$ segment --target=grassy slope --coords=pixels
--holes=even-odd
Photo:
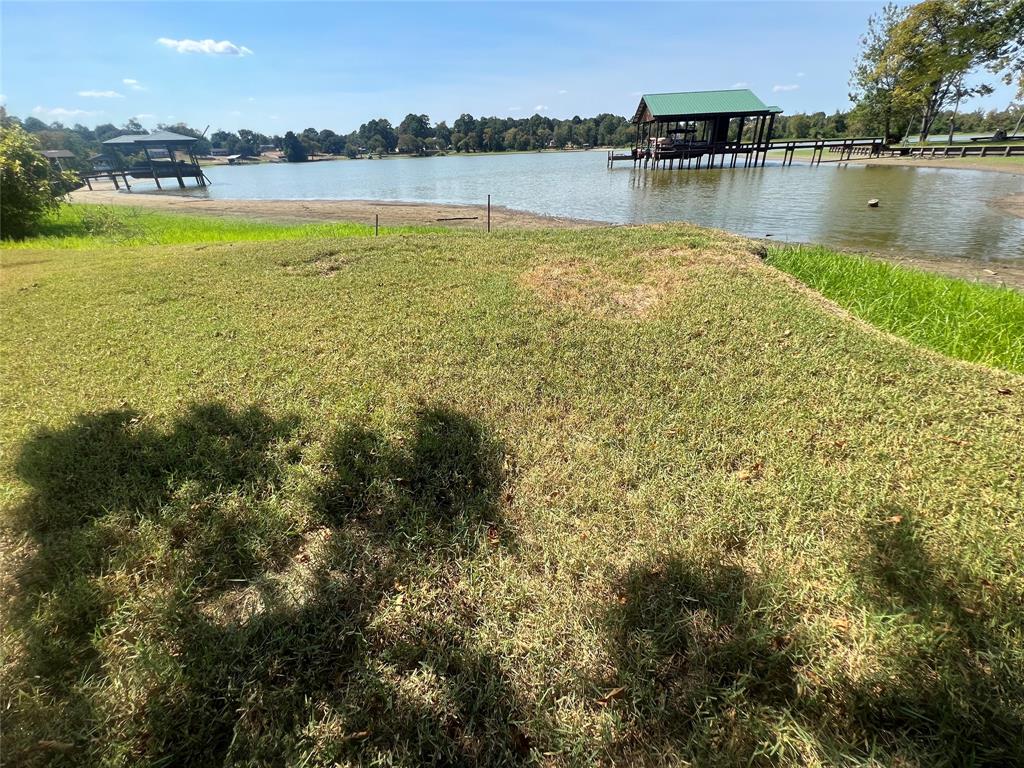
[[[170,764],[386,762],[702,764],[1003,764],[1024,759],[1024,655],[1023,376],[954,362],[865,328],[746,254],[740,240],[681,226],[553,233],[449,234],[73,251],[7,251],[3,271],[2,487],[5,527],[4,751],[17,764],[149,764],[160,755]]]
[[[1024,294],[1011,289],[966,282],[889,264],[869,258],[832,252],[822,247],[774,247],[768,260],[771,264],[789,273],[870,323],[917,343],[954,357],[1024,372]]]

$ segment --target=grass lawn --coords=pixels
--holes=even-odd
[[[1024,762],[1024,375],[955,360],[874,329],[753,255],[749,241],[684,225],[524,233],[399,233],[373,238],[302,231],[302,239],[173,244],[45,243],[2,251],[0,367],[3,651],[0,680],[4,756],[11,765],[673,765],[1007,765]]]
[[[39,236],[19,242],[4,242],[3,250],[52,248],[57,249],[94,249],[103,245],[124,247],[225,242],[264,241],[304,238],[347,237],[367,237],[375,235],[373,226],[347,222],[283,225],[264,221],[158,212],[139,208],[85,204],[62,206],[57,213],[44,220]],[[386,234],[438,232],[447,231],[442,227],[381,227]]]
[[[836,253],[822,247],[793,246],[773,248],[768,260],[770,264],[789,273],[870,323],[914,342],[957,358],[979,362],[1024,373],[1024,294],[1007,287],[988,286],[940,276],[860,256]]]

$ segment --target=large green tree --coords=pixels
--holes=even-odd
[[[881,133],[887,142],[891,140],[893,127],[897,120],[907,120],[910,114],[917,111],[918,104],[903,102],[897,99],[897,89],[909,73],[910,59],[902,52],[890,50],[889,42],[896,27],[906,18],[907,9],[891,3],[885,6],[880,13],[869,17],[867,30],[860,40],[860,53],[851,75],[851,88],[850,99],[855,105],[855,123],[862,133]],[[796,134],[801,138],[809,136],[809,125]]]
[[[285,135],[282,142],[285,159],[289,162],[304,162],[308,160],[308,155],[306,147],[296,134],[289,130]]]
[[[12,122],[0,127],[0,237],[7,239],[20,239],[34,232],[45,215],[59,206],[65,192],[75,184],[75,179],[70,175],[56,171],[41,153],[37,139],[28,133],[19,125]]]

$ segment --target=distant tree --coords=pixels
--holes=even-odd
[[[47,129],[48,125],[34,116],[26,117],[22,124],[25,131],[32,133]]]
[[[282,146],[285,159],[289,162],[304,162],[308,160],[308,155],[307,150],[303,143],[292,131],[288,131],[283,138]]]
[[[425,147],[424,140],[408,133],[400,133],[398,137],[397,152],[405,154],[421,154]]]
[[[471,114],[463,113],[459,118],[454,121],[452,128],[453,133],[457,133],[465,137],[476,131],[477,122]]]
[[[403,120],[397,130],[400,138],[402,134],[407,134],[418,139],[423,140],[429,138],[433,135],[431,130],[429,117],[424,114],[417,115],[409,113]]]
[[[381,118],[368,121],[360,127],[358,133],[360,142],[375,152],[386,153],[396,150],[398,141],[398,135],[388,119]]]
[[[442,149],[446,149],[452,144],[452,131],[444,120],[435,125],[433,130],[434,136],[438,141]]]
[[[259,154],[260,137],[254,131],[247,129],[239,129],[238,134],[239,142],[236,150],[238,154],[249,157],[257,157]]]
[[[321,145],[322,149],[332,155],[340,155],[346,153],[347,143],[345,137],[334,134],[325,139],[321,131]]]
[[[41,154],[37,140],[19,125],[9,124],[0,129],[0,237],[7,239],[21,239],[35,232],[40,221],[49,212],[58,209],[65,192],[75,184],[74,177],[54,170],[48,160]]]

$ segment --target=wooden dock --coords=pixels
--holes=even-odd
[[[645,151],[636,151],[625,153],[609,150],[607,160],[608,167],[612,168],[617,160],[632,162],[634,167],[653,168],[682,169],[684,165],[688,169],[735,167],[742,162],[743,167],[762,166],[766,163],[768,152],[783,150],[783,165],[791,165],[796,151],[801,150],[812,150],[811,164],[820,164],[826,152],[840,155],[839,159],[848,159],[854,156],[867,156],[876,157],[892,150],[878,136],[848,139],[797,140],[742,143],[738,142],[690,143],[679,146],[655,146]]]
[[[931,158],[1000,157],[1024,156],[1024,145],[999,145],[973,144],[921,146],[889,146],[881,137],[860,137],[862,138],[770,141],[760,144],[741,144],[734,142],[676,147],[654,147],[650,150],[625,153],[620,150],[608,150],[607,167],[612,168],[615,162],[632,162],[635,168],[684,168],[689,169],[737,167],[738,158],[742,158],[744,167],[765,165],[767,152],[782,150],[782,165],[791,165],[796,152],[802,150],[811,150],[810,165],[820,165],[828,152],[830,160],[839,162],[857,157],[908,157]]]

